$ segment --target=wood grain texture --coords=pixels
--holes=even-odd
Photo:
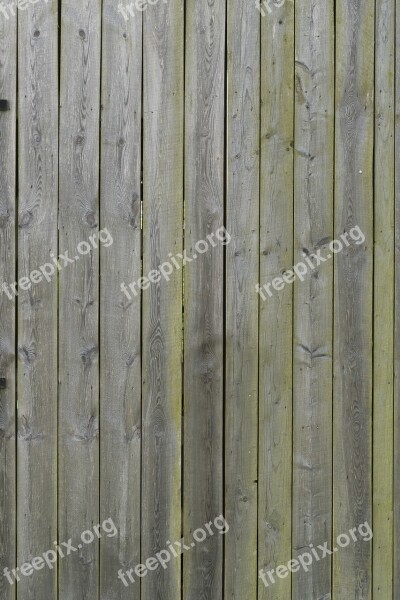
[[[226,217],[227,229],[234,240],[226,248],[226,372],[225,515],[232,533],[225,538],[225,598],[257,599],[257,553],[258,401],[258,298],[254,288],[259,275],[259,156],[260,82],[260,15],[247,0],[235,0],[227,5],[227,50],[228,54],[227,75],[228,82],[227,99],[227,200]]]
[[[182,348],[182,270],[173,269],[169,277],[146,286],[143,292],[143,405],[142,417],[143,439],[142,478],[143,483],[142,504],[142,562],[181,538],[181,488]],[[144,14],[144,67],[143,128],[145,160],[143,164],[143,273],[145,277],[182,250],[183,197],[184,53],[184,19],[182,0],[171,0],[150,7]],[[181,596],[181,560],[173,558],[167,569],[158,568],[142,580],[142,600],[173,600]]]
[[[334,100],[334,19],[333,6],[328,3],[296,2],[295,21],[296,26],[295,71],[295,242],[294,265],[303,261],[308,271],[302,282],[298,277],[294,283],[293,428],[293,558],[309,549],[310,544],[317,546],[326,542],[331,548],[332,520],[332,406],[333,254],[328,245],[333,235]],[[331,594],[331,561],[327,559],[314,562],[307,572],[302,569],[293,578],[293,598],[328,598]],[[332,257],[317,267],[317,260],[311,258],[313,269],[305,262],[305,258],[318,253]]]
[[[16,278],[16,124],[17,108],[16,104],[17,62],[17,23],[15,19],[9,24],[4,19],[0,23],[0,98],[8,100],[10,104],[10,110],[0,114],[0,377],[5,379],[4,387],[0,390],[0,519],[0,599],[11,600],[15,598],[15,585],[12,587],[3,575],[4,568],[14,568],[16,561],[16,523],[15,519],[16,499],[16,385],[15,377],[16,367],[15,361],[16,323],[15,315],[16,303],[11,292],[11,299],[2,286],[14,282]]]
[[[189,540],[195,530],[223,513],[223,414],[223,304],[224,282],[223,247],[219,244],[186,265],[184,299],[184,391],[185,401],[184,446],[185,450],[184,471],[184,536]],[[224,62],[225,56],[225,2],[210,0],[203,2],[189,0],[186,4],[185,182],[185,247],[189,256],[194,256],[196,243],[219,229],[224,224],[224,166],[225,94]],[[223,537],[214,535],[191,549],[183,558],[183,597],[188,600],[216,600],[222,598],[223,574]]]
[[[377,0],[375,14],[376,18],[375,27],[376,42],[375,63],[375,145],[374,185],[374,361],[373,450],[373,570],[372,575],[374,599],[392,598],[393,578],[393,416],[394,373],[393,369],[394,319],[394,148],[394,62],[395,4],[394,0]]]
[[[57,278],[34,284],[26,282],[18,289],[18,436],[17,565],[21,565],[52,547],[57,535]],[[18,279],[29,276],[32,271],[49,262],[51,252],[57,253],[58,159],[58,69],[57,2],[45,4],[31,5],[18,13],[18,138],[19,142],[18,165],[19,198],[18,203]],[[44,569],[29,577],[22,576],[18,586],[18,597],[22,600],[55,597],[57,592],[57,570]]]
[[[103,536],[100,543],[100,598],[140,600],[140,583],[127,587],[117,578],[118,570],[126,571],[140,562],[141,470],[141,325],[140,320],[141,302],[140,293],[136,296],[128,289],[128,296],[121,290],[121,283],[128,285],[141,277],[141,90],[142,68],[142,18],[125,20],[111,0],[106,0],[103,7],[102,50],[102,98],[100,227],[108,230],[113,239],[113,245],[100,249],[101,279],[100,308],[100,415],[101,429],[100,452],[100,507],[101,521],[111,517],[120,533],[114,537]]]
[[[78,244],[86,242],[98,232],[99,216],[99,137],[101,0],[67,0],[62,2],[60,151],[60,253],[78,258],[60,271],[59,308],[60,349],[59,354],[59,541],[71,539],[77,544],[82,533],[99,523],[99,367],[98,363],[99,347],[99,249],[92,248],[88,254],[79,254]],[[59,593],[62,598],[98,599],[98,536],[91,544],[83,544],[81,549],[59,563]]]
[[[374,79],[373,67],[374,61],[374,2],[369,0],[365,2],[342,0],[336,5],[336,116],[335,142],[336,150],[335,175],[335,238],[358,225],[365,236],[365,243],[357,245],[353,243],[335,257],[334,330],[334,538],[366,521],[371,525],[372,511],[372,345],[373,185]],[[333,595],[336,600],[352,598],[367,600],[371,597],[371,544],[360,541],[335,554],[333,562]]]
[[[258,485],[259,489],[258,554],[258,568],[266,571],[291,558],[292,470],[292,302],[293,288],[288,284],[281,292],[275,292],[270,296],[265,290],[260,298],[259,379],[259,464]],[[294,4],[288,1],[281,8],[277,7],[261,18],[261,114],[260,147],[261,154],[260,173],[260,286],[267,284],[293,265],[293,157],[294,63]],[[286,577],[266,586],[260,578],[258,588],[259,600],[291,598],[291,577]]]
[[[400,502],[394,501],[400,497],[400,462],[398,458],[400,451],[400,332],[400,167],[398,158],[400,151],[400,25],[400,13],[398,0],[396,3],[395,36],[395,119],[394,127],[395,143],[395,223],[394,287],[395,298],[394,309],[394,411],[393,415],[394,421],[394,452],[393,456],[394,460],[393,493],[394,502],[393,527],[393,598],[400,596]]]

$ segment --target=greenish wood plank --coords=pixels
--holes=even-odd
[[[142,33],[142,17],[125,20],[112,0],[106,0],[103,5],[102,50],[102,103],[100,227],[109,230],[114,244],[100,249],[101,278],[100,305],[100,418],[101,428],[100,451],[100,506],[101,522],[111,517],[118,530],[118,535],[112,537],[102,536],[100,543],[100,598],[112,598],[116,600],[140,600],[140,581],[132,584],[126,575],[127,587],[116,577],[119,570],[125,572],[140,563],[141,463],[141,301],[140,294],[135,296],[127,286],[141,277],[141,125]],[[124,282],[127,295],[120,287]]]
[[[61,76],[60,89],[61,103],[60,126],[60,254],[67,252],[75,262],[64,267],[59,274],[59,330],[60,338],[59,361],[59,540],[71,539],[78,545],[82,533],[99,523],[99,368],[98,364],[99,344],[99,248],[95,249],[89,238],[98,233],[99,217],[99,140],[101,0],[66,0],[62,2],[61,35]],[[59,595],[63,597],[97,600],[99,575],[98,539],[96,535],[92,543],[86,544],[59,564]],[[80,242],[88,243],[91,250],[87,253],[78,255]]]
[[[260,296],[259,382],[259,475],[258,568],[265,570],[273,569],[291,558],[292,471],[292,304],[293,288],[288,284],[282,291],[270,295],[263,290],[264,299]],[[294,75],[294,4],[288,1],[281,7],[275,7],[261,19],[261,112],[260,215],[260,285],[266,285],[293,265],[293,147]],[[283,579],[275,578],[274,585],[267,576],[268,588],[260,578],[257,592],[259,600],[291,598],[291,577]]]
[[[341,0],[336,6],[336,110],[335,145],[336,156],[335,171],[335,238],[358,226],[366,237],[363,244],[352,244],[335,257],[334,325],[334,516],[333,539],[366,521],[372,526],[372,376],[373,216],[374,59],[374,1],[369,0],[365,2]],[[335,553],[333,561],[333,597],[337,600],[352,598],[370,599],[372,594],[371,567],[372,548],[370,543],[358,541]]]
[[[334,6],[328,2],[315,4],[300,0],[296,3],[295,18],[296,29],[295,68],[295,177],[294,186],[295,208],[295,247],[294,264],[304,263],[306,271],[303,282],[297,277],[294,282],[293,427],[293,557],[326,542],[331,548],[332,520],[332,430],[333,254],[328,245],[333,235],[334,104]],[[301,569],[293,575],[292,598],[331,598],[331,560],[313,561],[307,572]],[[313,269],[304,259],[319,252],[331,258],[317,267],[317,259],[311,258]]]
[[[15,421],[16,417],[15,346],[16,337],[15,300],[12,293],[7,287],[16,280],[16,122],[17,108],[16,104],[17,62],[17,19],[9,23],[3,18],[0,24],[0,98],[9,101],[10,110],[0,113],[0,337],[0,378],[6,380],[0,386],[0,513],[2,517],[0,524],[0,597],[5,600],[15,599],[16,586],[3,576],[5,568],[12,569],[16,563],[16,452]],[[2,287],[5,282],[7,288]]]
[[[142,562],[167,547],[168,541],[173,543],[181,538],[181,483],[182,347],[182,270],[173,268],[169,278],[155,276],[156,283],[147,283],[143,293],[143,404],[142,417],[143,439],[142,478]],[[167,262],[173,264],[170,257],[182,252],[183,195],[184,53],[184,17],[182,0],[171,0],[148,7],[143,16],[144,87],[143,108],[143,277]],[[142,600],[175,600],[181,597],[181,560],[173,557],[165,570],[160,567],[142,579]]]
[[[394,310],[394,109],[394,62],[395,0],[377,0],[375,29],[376,41],[375,66],[375,158],[374,175],[375,209],[374,232],[374,376],[373,469],[373,594],[374,599],[392,598],[393,581],[393,448],[394,382],[393,378]]]
[[[226,215],[227,229],[233,238],[226,251],[226,369],[225,498],[225,516],[233,533],[225,538],[225,598],[257,599],[257,551],[258,403],[258,297],[254,289],[259,276],[259,156],[260,84],[260,15],[248,0],[234,0],[227,8],[227,49],[228,53],[227,76],[227,202]]]
[[[19,288],[18,303],[18,413],[17,562],[18,567],[53,547],[53,543],[57,538],[57,279],[55,274],[49,281],[43,280],[39,283],[24,282]],[[30,276],[31,272],[51,261],[50,252],[57,254],[58,160],[58,3],[54,2],[29,5],[18,13],[18,177],[19,187],[18,210],[18,279]],[[28,577],[22,576],[18,586],[18,599],[23,600],[38,598],[55,598],[57,593],[57,570],[45,568]]]

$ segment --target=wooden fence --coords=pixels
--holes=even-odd
[[[400,147],[400,57],[395,42],[400,33],[400,12],[397,0],[266,0],[260,7],[252,0],[169,0],[128,2],[113,0],[20,0],[0,7],[0,173],[0,569],[0,600],[387,600],[400,598],[400,428],[399,393],[400,353],[400,171],[397,160]],[[230,531],[211,534],[162,566],[138,576],[127,586],[117,577],[183,538],[189,543],[195,531],[223,514]],[[29,563],[68,539],[77,546],[83,532],[111,519],[119,533],[99,536],[49,566]],[[288,562],[312,547],[331,550],[304,569],[288,568]],[[341,548],[337,537],[366,523],[374,530],[373,540],[355,538]],[[366,239],[345,244],[341,236],[357,229]],[[330,242],[342,239],[342,250]]]

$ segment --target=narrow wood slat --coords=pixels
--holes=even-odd
[[[310,549],[310,543],[316,547],[327,542],[331,548],[332,520],[332,407],[333,253],[328,245],[333,235],[334,101],[334,18],[333,5],[329,3],[312,4],[306,1],[296,2],[295,97],[295,247],[294,264],[304,263],[307,271],[302,282],[297,276],[294,283],[293,430],[293,558]],[[301,569],[293,575],[293,598],[331,598],[331,560],[313,561],[307,572]],[[314,269],[304,259],[319,252],[328,259],[319,266],[316,259],[311,258]]]
[[[394,126],[395,148],[395,249],[394,262],[395,266],[394,277],[395,294],[394,311],[394,410],[393,414],[394,424],[394,455],[393,490],[394,505],[393,524],[393,598],[400,597],[400,502],[396,501],[400,496],[400,460],[398,459],[400,446],[400,405],[399,401],[400,395],[400,167],[398,159],[400,151],[400,13],[398,0],[396,0],[395,37],[395,119]]]
[[[59,536],[61,541],[71,539],[83,546],[59,563],[59,597],[83,597],[87,600],[97,600],[99,568],[97,535],[91,544],[80,543],[81,534],[99,523],[99,447],[98,440],[99,418],[98,314],[99,302],[99,248],[95,249],[88,238],[98,233],[99,217],[98,181],[99,173],[100,44],[101,30],[101,0],[67,0],[62,3],[61,36],[61,69],[60,170],[60,254],[68,252],[75,262],[64,267],[60,273],[60,293],[59,330],[60,334],[59,367],[60,413],[59,422]],[[93,247],[87,255],[79,254],[78,246],[83,241]]]
[[[140,582],[133,585],[125,575],[128,588],[118,577],[119,568],[125,572],[140,562],[141,434],[141,309],[140,294],[135,295],[127,286],[141,277],[141,115],[142,17],[126,19],[118,12],[115,2],[106,0],[103,6],[102,51],[102,103],[100,228],[106,228],[113,238],[112,246],[101,248],[100,343],[100,418],[101,428],[100,459],[101,477],[100,504],[101,522],[111,517],[119,532],[115,537],[103,536],[100,543],[100,598],[140,600]],[[127,295],[121,288],[122,282],[126,285]]]
[[[366,237],[365,243],[358,245],[353,243],[335,257],[334,329],[334,534],[334,538],[367,521],[372,527],[372,455],[372,342],[373,178],[374,38],[374,2],[369,0],[365,2],[341,0],[336,5],[336,117],[335,140],[336,151],[335,176],[335,238],[358,225]],[[333,563],[333,597],[337,600],[359,597],[368,600],[371,596],[371,543],[359,541],[335,552]]]
[[[143,439],[142,477],[142,562],[181,538],[181,441],[182,385],[181,365],[182,355],[182,271],[174,268],[167,280],[162,276],[159,282],[146,284],[143,294],[143,404],[142,417]],[[144,278],[164,263],[171,262],[170,256],[182,252],[183,194],[183,139],[184,17],[182,0],[172,0],[149,6],[143,16],[144,64],[143,129],[144,142],[143,183],[143,273]],[[173,557],[166,570],[162,568],[149,572],[142,580],[142,600],[179,600],[181,593],[181,560]]]
[[[228,85],[227,96],[227,229],[233,240],[226,249],[226,400],[225,470],[226,474],[225,495],[225,516],[233,533],[225,538],[225,598],[257,599],[257,541],[258,411],[258,298],[255,289],[259,274],[259,140],[260,98],[260,16],[252,3],[245,0],[234,0],[227,8],[227,51],[228,55],[227,74]]]
[[[265,289],[260,297],[259,381],[259,475],[258,568],[265,570],[273,569],[291,558],[292,470],[292,303],[293,287],[288,285],[281,291],[269,295]],[[282,7],[273,7],[270,13],[264,12],[261,21],[261,117],[260,144],[261,148],[260,179],[260,286],[266,285],[293,265],[293,162],[294,58],[294,4],[288,1]],[[259,579],[258,590],[259,600],[269,600],[277,598],[291,598],[291,578],[280,579],[275,577],[275,583],[264,577],[266,583]]]
[[[376,43],[375,66],[375,147],[374,188],[375,193],[374,250],[374,344],[373,475],[373,570],[372,577],[374,598],[391,598],[393,586],[393,403],[394,385],[393,381],[394,305],[394,63],[395,0],[376,0],[376,19],[375,27]]]
[[[53,547],[57,534],[57,281],[54,275],[50,281],[20,287],[18,299],[18,438],[17,565],[21,564]],[[18,116],[19,130],[18,269],[17,278],[29,276],[32,271],[51,261],[50,252],[57,253],[58,157],[58,67],[57,2],[31,6],[18,13]],[[57,572],[46,568],[27,577],[22,577],[18,585],[18,597],[22,599],[55,597],[57,586]]]
[[[184,428],[184,534],[189,542],[193,532],[223,513],[223,293],[224,287],[223,246],[219,245],[200,255],[185,267],[184,370],[185,419]],[[225,38],[225,2],[212,0],[205,2],[189,0],[186,4],[185,184],[185,247],[189,257],[196,255],[195,244],[220,228],[224,222],[224,156],[225,94],[224,78]],[[216,600],[222,597],[223,575],[223,535],[209,536],[203,543],[198,543],[184,555],[183,596],[186,600]]]
[[[11,600],[15,598],[16,584],[12,585],[3,575],[5,568],[12,569],[16,563],[16,452],[15,421],[16,417],[15,360],[16,321],[15,316],[16,301],[8,287],[3,289],[3,283],[8,285],[16,280],[16,129],[17,100],[16,96],[17,70],[17,19],[8,22],[3,18],[0,23],[0,98],[8,101],[10,110],[0,113],[0,381],[0,512],[1,516],[0,527],[0,599]]]

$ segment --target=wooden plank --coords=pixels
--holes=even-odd
[[[53,543],[57,538],[57,277],[55,273],[47,281],[43,279],[40,283],[25,282],[19,287],[18,304],[18,439],[17,564],[21,565],[49,549],[54,547]],[[56,1],[26,6],[24,11],[18,11],[18,107],[19,138],[18,265],[17,278],[28,277],[41,266],[51,262],[51,252],[57,255],[58,155],[58,6]],[[54,598],[57,592],[57,571],[46,568],[27,577],[22,576],[18,586],[19,599]]]
[[[227,76],[228,81],[227,106],[227,228],[233,240],[226,249],[226,375],[225,498],[225,516],[232,533],[225,538],[225,597],[255,600],[257,595],[257,524],[258,430],[258,298],[254,288],[259,276],[259,130],[260,108],[260,15],[247,0],[233,0],[227,7],[227,47],[228,53]]]
[[[373,598],[391,598],[393,586],[393,444],[394,386],[393,382],[394,306],[394,58],[395,0],[377,0],[375,10],[376,18],[375,29],[376,41],[375,64],[375,156],[374,177],[375,205],[374,234],[374,353],[373,464]]]
[[[143,406],[142,417],[143,439],[142,480],[142,563],[166,547],[168,541],[173,543],[181,538],[181,434],[182,388],[181,362],[182,358],[182,270],[173,270],[168,279],[161,277],[159,282],[147,284],[143,292]],[[143,134],[144,138],[143,189],[143,273],[145,277],[150,273],[182,250],[183,196],[183,145],[184,17],[182,0],[171,0],[148,7],[144,15],[144,63]],[[142,579],[142,600],[175,600],[181,596],[181,561],[173,558],[167,569],[159,568]]]
[[[16,430],[15,347],[16,336],[15,299],[10,291],[2,285],[12,283],[16,280],[16,187],[15,183],[16,169],[16,111],[17,47],[17,21],[14,17],[10,22],[3,17],[0,22],[0,98],[9,101],[10,110],[0,113],[0,271],[1,275],[0,292],[0,488],[2,492],[0,498],[0,513],[2,517],[0,524],[0,599],[11,600],[15,598],[16,584],[11,585],[4,575],[4,568],[13,569],[16,563]]]
[[[223,513],[223,329],[223,290],[224,286],[223,245],[218,245],[201,254],[185,267],[184,368],[185,422],[184,429],[184,536],[189,540],[195,530]],[[224,112],[225,2],[210,0],[206,3],[189,0],[186,5],[185,184],[185,247],[189,257],[196,255],[195,245],[217,231],[224,224]],[[203,598],[214,600],[222,597],[223,577],[223,536],[215,535],[195,546],[184,556],[183,597],[188,600]]]
[[[395,119],[394,127],[395,143],[395,249],[394,262],[395,266],[394,279],[395,293],[394,316],[394,435],[394,455],[393,496],[394,500],[393,529],[393,598],[400,597],[400,502],[396,501],[400,496],[400,462],[399,458],[400,438],[400,313],[400,168],[398,158],[400,151],[400,15],[399,4],[396,0],[395,39]]]
[[[296,3],[295,94],[295,171],[294,191],[295,205],[295,245],[294,264],[303,263],[307,271],[302,282],[297,276],[294,283],[293,423],[293,558],[309,549],[310,544],[317,546],[326,542],[331,548],[332,518],[332,434],[333,254],[328,245],[333,235],[334,101],[334,6],[330,3],[313,4],[303,0]],[[314,561],[307,572],[300,568],[293,578],[292,598],[331,598],[331,560],[326,560]],[[304,259],[319,252],[328,259],[319,266],[316,259],[310,258],[313,268]]]
[[[291,559],[292,470],[292,286],[288,285],[282,291],[271,296],[264,290],[260,302],[259,377],[259,476],[258,569],[269,570]],[[260,221],[260,286],[266,285],[293,265],[293,191],[294,23],[294,4],[288,1],[281,7],[276,7],[261,19],[261,110]],[[260,578],[258,588],[259,600],[269,600],[273,598],[291,598],[291,578],[279,579],[273,585],[267,578],[268,588]]]
[[[132,586],[127,576],[128,588],[116,577],[120,568],[124,572],[140,563],[141,433],[141,350],[140,295],[125,294],[121,287],[139,279],[141,275],[141,138],[142,17],[125,19],[112,0],[106,0],[103,9],[102,94],[101,179],[100,220],[102,229],[107,228],[113,239],[112,247],[101,247],[100,354],[100,404],[101,440],[100,449],[101,485],[100,500],[101,522],[111,517],[119,532],[119,536],[109,537],[103,536],[100,543],[100,597],[122,600],[140,600],[140,582]]]
[[[99,249],[95,249],[89,241],[90,236],[97,235],[99,220],[98,203],[100,70],[101,0],[89,0],[83,4],[78,0],[66,0],[62,5],[61,36],[61,82],[60,159],[60,254],[68,253],[75,262],[64,267],[60,273],[60,311],[59,388],[60,392],[59,427],[59,540],[73,539],[77,544],[82,533],[99,523],[99,458],[98,435],[99,396],[98,345]],[[81,549],[59,563],[59,592],[61,597],[82,597],[86,600],[98,599],[98,542],[97,537],[91,544],[83,544]],[[78,246],[81,242],[88,243],[91,250],[85,254],[80,253]],[[85,253],[88,247],[79,246]]]
[[[372,324],[373,180],[374,68],[374,2],[369,0],[365,2],[342,0],[336,4],[336,114],[335,143],[336,148],[335,181],[335,238],[355,227],[359,227],[365,236],[364,244],[352,244],[335,257],[334,327],[334,523],[333,538],[366,521],[372,526],[372,497],[371,493],[372,453]],[[347,600],[351,597],[368,600],[371,596],[371,543],[359,541],[335,553],[333,563],[333,597],[337,600]]]

